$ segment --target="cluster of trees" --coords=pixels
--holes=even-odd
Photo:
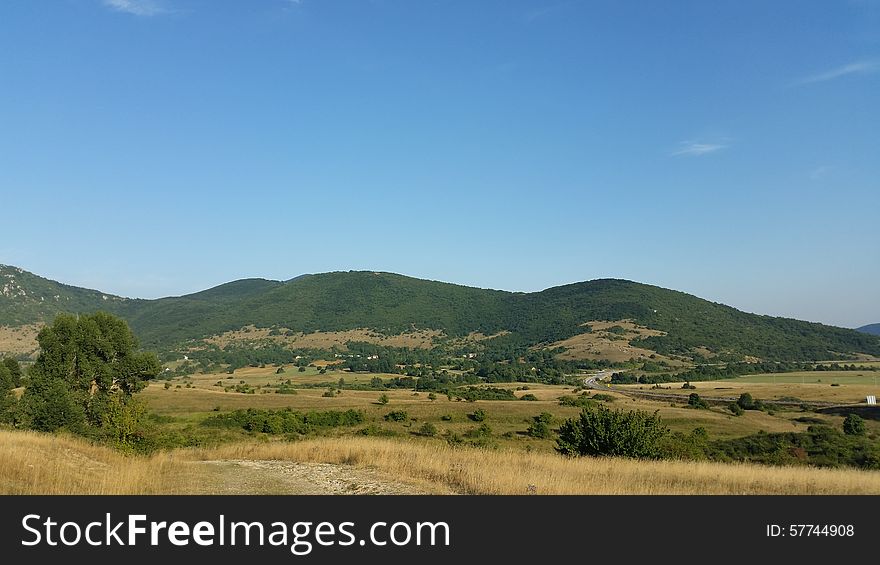
[[[13,358],[2,358],[0,361],[0,422],[10,422],[14,416],[14,408],[16,404],[16,398],[13,389],[20,387],[22,384],[22,369],[18,361]]]
[[[101,312],[88,315],[59,315],[51,325],[43,328],[38,335],[40,354],[28,373],[24,392],[20,399],[6,409],[7,419],[18,427],[50,432],[62,429],[84,435],[108,437],[122,447],[127,447],[134,441],[145,410],[132,396],[160,373],[160,363],[155,355],[138,351],[136,339],[124,321],[106,313]]]
[[[352,426],[362,423],[365,418],[364,412],[359,410],[333,411],[320,411],[298,412],[288,408],[277,410],[261,410],[252,408],[236,410],[230,413],[213,415],[202,422],[205,427],[235,428],[253,432],[269,434],[309,434],[320,428],[329,428],[345,426]]]

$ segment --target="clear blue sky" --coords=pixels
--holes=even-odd
[[[128,296],[155,297],[187,293],[246,276],[285,279],[304,273],[356,269],[382,270],[476,286],[527,291],[607,276],[671,287],[751,311],[857,327],[880,318],[880,1],[594,1],[358,0],[5,0],[0,7],[0,194],[3,204],[0,260],[60,281]]]

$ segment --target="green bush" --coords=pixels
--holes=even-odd
[[[601,404],[594,408],[584,408],[577,419],[569,419],[559,428],[557,442],[557,451],[566,455],[620,456],[636,458],[657,458],[660,452],[658,443],[668,432],[657,413],[651,414],[641,411],[631,411],[627,412],[610,410]]]
[[[736,403],[731,403],[728,405],[728,409],[736,416],[741,416],[744,412],[743,408],[738,404]]]
[[[429,422],[425,422],[419,429],[418,434],[423,436],[430,437],[434,437],[437,433],[437,429],[435,425]]]
[[[539,415],[534,417],[533,418],[526,433],[529,437],[541,439],[547,438],[551,436],[550,424],[553,418],[552,414],[544,412]]]
[[[408,415],[406,411],[400,410],[396,410],[386,414],[384,417],[384,421],[389,421],[400,422],[408,420]]]
[[[696,393],[690,393],[688,400],[688,406],[692,408],[699,409],[708,409],[709,405]]]
[[[752,410],[756,409],[756,405],[754,400],[750,393],[746,392],[742,393],[737,401],[737,405],[744,410]]]
[[[537,401],[538,399],[534,394],[528,393],[519,398],[521,399],[519,400],[530,401]]]
[[[864,420],[858,415],[850,412],[846,417],[843,423],[843,430],[846,435],[855,436],[864,436],[866,430]]]
[[[481,409],[477,409],[472,414],[468,414],[468,418],[475,422],[481,422],[485,420],[487,415],[485,411]]]

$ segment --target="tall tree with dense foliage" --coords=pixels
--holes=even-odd
[[[121,407],[129,404],[133,394],[143,389],[148,381],[159,374],[161,367],[156,355],[138,351],[136,338],[123,320],[106,313],[98,313],[80,316],[59,315],[51,325],[42,329],[38,336],[40,353],[29,374],[29,381],[22,399],[22,417],[25,424],[35,429],[51,431],[63,428],[81,432],[85,426],[99,427],[112,422],[106,418],[112,409],[116,414]]]
[[[7,422],[11,420],[13,416],[13,410],[16,403],[16,399],[12,389],[17,387],[20,383],[21,370],[17,361],[8,357],[0,362],[0,422]]]

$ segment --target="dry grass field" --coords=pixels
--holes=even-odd
[[[738,396],[744,392],[749,392],[755,398],[770,400],[793,398],[809,401],[833,402],[842,404],[855,403],[865,403],[866,395],[880,395],[880,378],[876,387],[873,383],[874,375],[880,377],[880,373],[851,371],[790,373],[761,375],[752,375],[715,381],[694,382],[690,384],[696,387],[695,391],[681,388],[682,383],[664,383],[662,393],[689,395],[692,391],[705,396],[720,397]],[[651,385],[622,385],[620,389],[651,390]]]
[[[586,323],[591,327],[592,332],[580,334],[567,339],[550,344],[549,348],[564,347],[568,350],[559,355],[559,359],[590,359],[595,360],[606,359],[617,362],[625,362],[631,359],[648,359],[651,355],[655,356],[654,361],[664,361],[674,367],[684,366],[687,364],[656,353],[650,350],[633,346],[628,343],[635,338],[664,335],[665,333],[639,326],[628,320],[618,321],[594,321]],[[624,329],[623,333],[610,332],[609,329],[616,326]]]
[[[18,327],[0,326],[0,357],[4,354],[8,354],[14,357],[25,355],[29,357],[35,357],[38,350],[37,335],[43,324],[32,324]]]
[[[321,438],[297,442],[237,443],[214,449],[179,450],[150,457],[124,457],[108,448],[93,446],[80,439],[0,429],[0,494],[89,494],[294,493],[303,488],[301,483],[278,480],[278,472],[302,470],[301,481],[316,473],[335,477],[357,490],[359,480],[371,482],[400,493],[419,492],[504,495],[534,492],[545,494],[880,494],[880,472],[756,466],[755,465],[584,458],[572,459],[545,453],[453,447],[438,443],[369,438]]]
[[[277,394],[265,384],[276,385],[289,379],[293,384],[336,383],[341,376],[348,382],[368,382],[372,377],[390,378],[394,375],[364,375],[330,371],[320,376],[313,367],[303,374],[287,367],[285,374],[275,375],[275,367],[238,369],[234,374],[197,375],[172,381],[172,388],[166,390],[163,383],[153,383],[138,395],[148,402],[151,411],[174,418],[183,423],[195,423],[219,411],[252,408],[266,409],[333,410],[360,409],[366,413],[366,421],[381,429],[406,437],[412,436],[425,421],[436,425],[439,434],[446,432],[463,434],[478,426],[467,416],[478,408],[487,412],[486,422],[492,429],[493,441],[502,447],[552,452],[553,441],[530,438],[524,434],[532,418],[543,412],[552,413],[558,422],[576,416],[581,409],[558,404],[560,396],[575,394],[570,386],[530,384],[528,390],[515,391],[515,395],[534,394],[538,401],[510,401],[482,400],[475,402],[451,401],[443,394],[437,394],[435,400],[429,400],[428,393],[402,389],[384,391],[390,400],[386,406],[376,403],[382,391],[345,390],[338,396],[324,397],[325,388],[299,388],[296,394]],[[708,410],[693,410],[680,403],[632,397],[608,391],[615,400],[608,405],[614,409],[657,411],[671,430],[687,433],[698,427],[704,427],[714,439],[725,439],[765,432],[806,431],[809,424],[795,421],[800,412],[779,412],[772,415],[752,410],[737,418],[721,406]],[[264,386],[253,394],[223,392],[223,386],[214,386],[219,382],[227,387],[241,381],[251,386]],[[403,422],[385,422],[383,416],[393,410],[405,410],[410,420]],[[830,425],[840,427],[843,417],[821,416]],[[500,383],[493,386],[515,390],[521,383]],[[725,395],[734,394],[732,390],[721,390]],[[729,381],[721,381],[722,386],[729,386]],[[711,391],[697,390],[708,396]],[[352,430],[335,430],[341,434]]]
[[[318,331],[310,333],[294,332],[281,328],[274,331],[268,328],[258,328],[254,326],[247,326],[239,330],[231,331],[205,339],[204,341],[222,348],[234,344],[253,344],[261,342],[287,346],[291,348],[307,348],[330,349],[334,346],[345,351],[348,341],[365,342],[391,347],[406,347],[420,349],[432,348],[434,339],[446,336],[443,332],[436,330],[416,330],[395,335],[385,335],[370,329],[359,329],[344,331],[328,332]]]
[[[79,438],[22,431],[0,430],[0,494],[157,494],[169,492],[187,492],[195,481],[190,465],[166,453],[148,457],[127,457],[109,448],[93,445]]]

